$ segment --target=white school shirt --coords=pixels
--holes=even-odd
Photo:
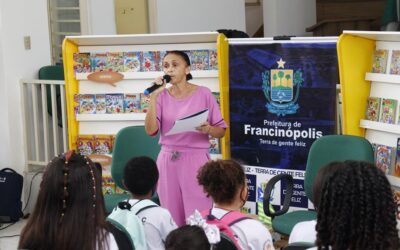
[[[164,208],[157,206],[159,207],[153,207],[145,209],[138,213],[138,216],[143,222],[146,239],[147,246],[149,250],[164,250],[165,248],[164,243],[168,234],[173,230],[177,228],[177,226],[168,210]],[[133,205],[140,200],[134,199],[130,199],[129,202],[132,206]]]
[[[254,219],[250,218],[238,222],[231,226],[232,230],[238,238],[238,242],[240,246],[243,250],[274,250],[272,238],[270,233],[266,227],[260,222]],[[222,218],[225,214],[230,211],[218,208],[212,208],[211,214],[215,216],[218,219]]]
[[[108,243],[107,246],[104,247],[104,249],[111,250],[119,250],[117,243],[112,233],[107,232],[106,235],[107,241],[103,241]],[[98,244],[96,244],[96,249],[100,249],[98,247]]]
[[[313,220],[309,221],[305,221],[297,223],[293,228],[291,234],[290,234],[288,243],[290,244],[296,242],[306,242],[315,243],[316,239],[316,233],[317,235],[316,229],[316,225],[317,221],[316,220]]]

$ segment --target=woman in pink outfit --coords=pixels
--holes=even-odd
[[[211,201],[197,183],[196,176],[199,168],[207,162],[210,158],[208,151],[209,145],[209,136],[217,138],[224,137],[226,124],[222,117],[216,100],[208,88],[187,82],[193,78],[190,72],[190,61],[188,55],[182,51],[168,51],[163,60],[163,67],[164,73],[170,76],[171,87],[166,88],[162,77],[158,77],[154,82],[162,86],[150,94],[150,102],[145,121],[146,132],[150,135],[160,134],[161,149],[157,161],[160,174],[157,191],[159,195],[161,204],[169,210],[178,225],[185,225],[185,218],[193,213],[195,209],[201,210],[208,209],[211,205]],[[209,110],[207,122],[196,128],[198,132],[187,132],[171,135],[166,135],[176,120],[205,109]]]

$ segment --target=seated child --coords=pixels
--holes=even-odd
[[[107,249],[111,250],[118,249],[114,236],[110,233],[105,220],[105,209],[101,185],[102,181],[100,172],[89,158],[79,155],[72,151],[70,151],[55,158],[49,162],[45,170],[41,183],[37,201],[33,212],[21,233],[18,249],[59,249],[63,250],[70,249]]]
[[[318,209],[316,247],[312,249],[330,249],[334,250],[339,249],[353,250],[364,249],[380,249],[391,250],[400,249],[400,242],[396,225],[396,206],[392,194],[391,186],[385,174],[373,164],[361,161],[345,161],[340,169],[336,170],[334,174],[325,182],[322,188],[321,197]]]
[[[203,186],[204,191],[211,197],[214,203],[213,207],[210,210],[210,214],[216,218],[220,219],[225,216],[231,211],[239,211],[244,205],[247,199],[248,191],[244,170],[240,164],[232,160],[218,160],[207,162],[199,171],[197,177],[199,184]],[[271,235],[266,227],[260,222],[249,217],[248,219],[241,220],[230,226],[241,249],[266,250],[270,250],[274,249]]]
[[[123,182],[125,186],[132,195],[132,199],[128,202],[133,206],[142,200],[151,198],[155,190],[159,175],[156,163],[149,157],[142,156],[133,158],[127,162],[124,171]],[[161,207],[157,206],[142,210],[137,215],[142,220],[144,227],[148,249],[164,249],[164,243],[168,234],[177,227],[168,210]]]
[[[310,221],[305,221],[297,223],[292,230],[291,234],[290,234],[288,243],[290,244],[296,242],[304,242],[315,243],[316,239],[316,220],[312,220]],[[319,204],[321,197],[321,193],[322,187],[327,179],[338,169],[344,166],[339,162],[333,162],[319,169],[313,183],[313,194],[314,206],[316,210],[318,210]]]
[[[211,246],[208,240],[204,231],[201,227],[194,225],[184,225],[170,232],[166,239],[165,246],[166,250],[210,250]]]

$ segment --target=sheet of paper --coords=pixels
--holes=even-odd
[[[199,126],[203,123],[207,121],[209,111],[210,110],[206,109],[199,112],[190,115],[175,121],[174,125],[171,130],[166,133],[166,135],[172,135],[184,132],[198,132],[195,128]]]

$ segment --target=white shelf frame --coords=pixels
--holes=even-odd
[[[400,138],[400,125],[384,123],[375,121],[366,120],[362,119],[364,120],[360,120],[360,127],[362,128],[375,130],[385,132],[394,134],[399,136]]]
[[[76,116],[76,120],[81,122],[84,121],[86,122],[91,121],[144,121],[145,119],[146,113],[120,113],[118,114],[77,114]]]

